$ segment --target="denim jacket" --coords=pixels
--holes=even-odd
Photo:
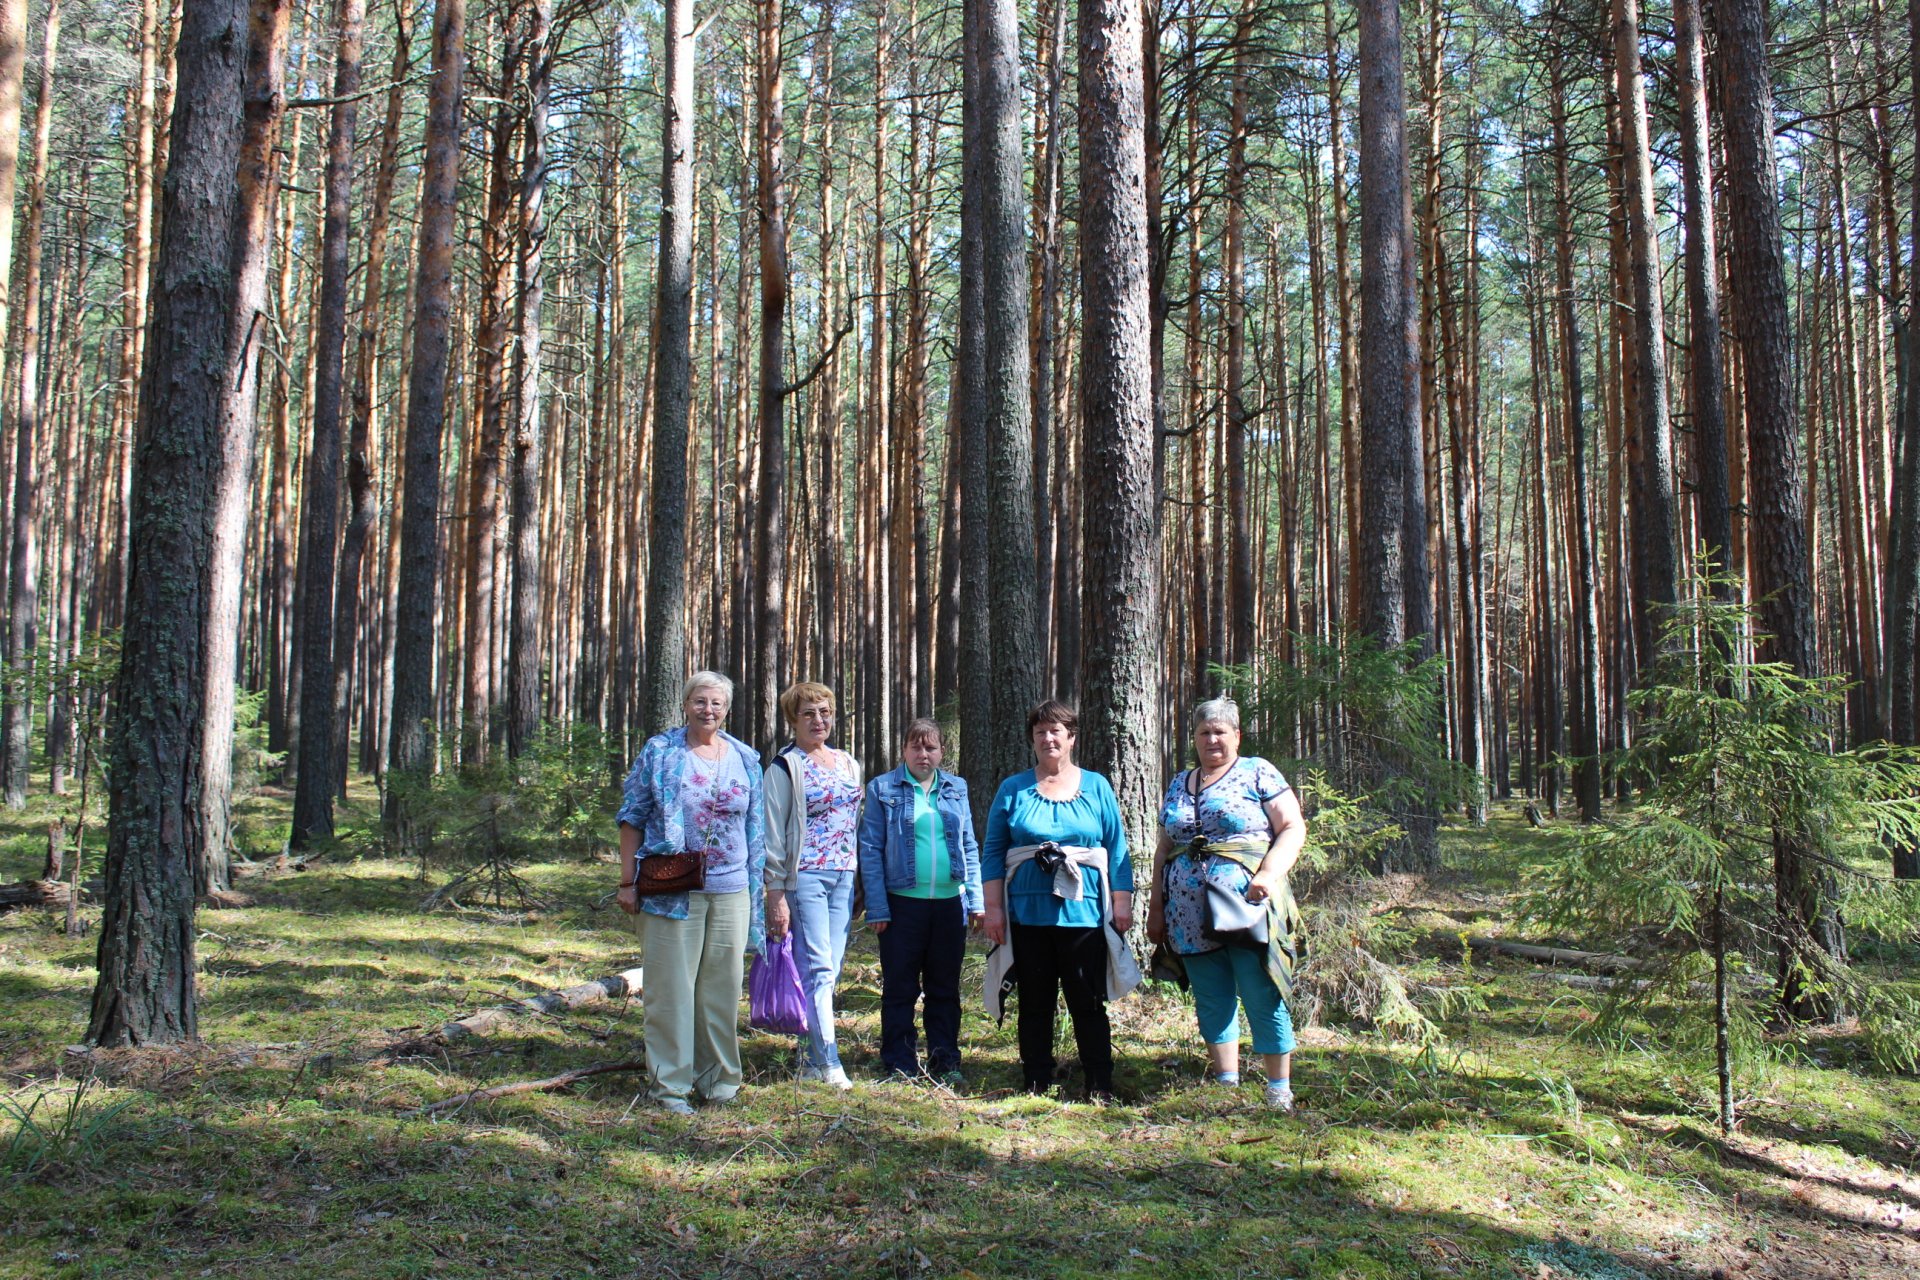
[[[875,923],[890,920],[887,890],[913,887],[917,870],[913,785],[904,764],[870,781],[859,833],[859,858],[868,922]],[[969,914],[983,910],[978,843],[974,832],[966,781],[941,770],[933,800],[944,821],[953,877],[962,887],[962,896]]]

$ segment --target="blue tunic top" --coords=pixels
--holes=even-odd
[[[980,865],[983,882],[1006,878],[1007,853],[1011,848],[1053,841],[1065,846],[1104,847],[1108,852],[1113,891],[1131,891],[1135,884],[1116,795],[1105,776],[1082,768],[1078,792],[1068,800],[1054,801],[1041,795],[1032,769],[1002,781],[989,809]],[[1032,860],[1016,870],[1006,888],[1008,919],[1022,925],[1076,927],[1098,926],[1103,915],[1098,894],[1107,890],[1096,868],[1080,867],[1084,895],[1078,903],[1053,896],[1052,879]]]

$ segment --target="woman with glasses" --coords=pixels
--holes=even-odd
[[[794,737],[768,768],[766,782],[767,849],[766,910],[768,935],[778,940],[790,930],[809,1014],[799,1078],[846,1090],[852,1087],[838,1053],[834,1020],[834,994],[845,954],[858,862],[857,844],[863,780],[859,764],[847,753],[827,744],[836,720],[833,691],[816,682],[801,682],[786,690],[778,701]]]

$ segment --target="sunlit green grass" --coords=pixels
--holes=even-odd
[[[738,1105],[679,1120],[648,1108],[631,1073],[423,1117],[416,1109],[474,1088],[642,1056],[638,1003],[594,1005],[446,1047],[414,1037],[471,1010],[632,967],[641,957],[626,920],[600,900],[613,884],[613,864],[581,858],[526,869],[544,912],[418,911],[426,886],[411,863],[341,857],[239,884],[255,906],[200,914],[202,1044],[180,1052],[70,1055],[85,1029],[95,937],[65,938],[57,919],[27,911],[0,917],[0,1086],[16,1105],[60,1106],[86,1083],[80,1114],[127,1105],[83,1139],[55,1145],[28,1176],[0,1168],[0,1277],[229,1275],[274,1277],[535,1276],[1608,1276],[1704,1274],[1736,1253],[1770,1275],[1781,1250],[1830,1246],[1778,1176],[1719,1157],[1709,1139],[1709,1074],[1663,1048],[1657,1025],[1623,1045],[1587,1042],[1595,994],[1570,990],[1520,963],[1462,965],[1458,953],[1430,957],[1435,982],[1476,985],[1485,1003],[1428,1053],[1343,1026],[1309,1031],[1294,1073],[1303,1109],[1287,1117],[1262,1110],[1258,1088],[1208,1087],[1184,998],[1161,991],[1114,1006],[1123,1106],[1022,1097],[1012,1035],[968,1008],[969,1085],[963,1091],[875,1082],[879,968],[869,934],[855,940],[843,989],[842,1049],[861,1086],[848,1096],[790,1081],[790,1041],[758,1033],[745,1039],[749,1086]],[[1787,1152],[1875,1178],[1912,1166],[1920,1083],[1855,1071],[1843,1040],[1816,1043],[1745,1078],[1747,1123]],[[1505,811],[1486,832],[1448,831],[1448,868],[1397,909],[1419,937],[1436,918],[1464,931],[1512,929],[1508,896],[1525,864],[1565,830],[1534,831]],[[0,829],[0,880],[35,874],[45,839],[43,808]],[[1912,1257],[1912,1234],[1888,1233],[1888,1258]],[[0,1153],[17,1126],[0,1116]]]

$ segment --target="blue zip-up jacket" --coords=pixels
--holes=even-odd
[[[887,889],[906,889],[914,886],[917,870],[913,786],[904,764],[873,779],[868,785],[858,840],[859,862],[864,888],[866,917],[871,924],[890,920]],[[953,879],[960,884],[966,909],[970,915],[984,910],[978,846],[971,816],[966,780],[944,771],[939,772],[935,805],[944,820]]]

